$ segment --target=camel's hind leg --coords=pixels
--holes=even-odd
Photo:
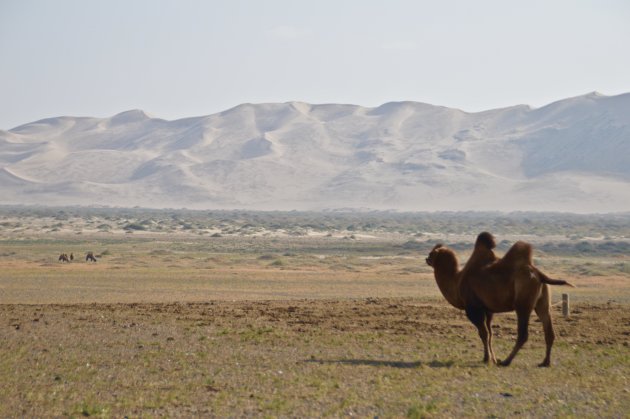
[[[527,342],[528,338],[528,330],[529,320],[531,313],[531,308],[526,308],[518,309],[517,307],[517,320],[518,324],[517,335],[517,340],[515,345],[512,351],[508,357],[504,360],[499,363],[499,365],[504,366],[509,366],[516,355],[523,345]]]
[[[466,307],[466,314],[468,318],[477,328],[480,337],[484,346],[484,354],[483,363],[489,363],[491,359],[491,353],[492,355],[492,361],[496,363],[490,344],[490,339],[491,333],[489,330],[487,316],[485,309],[473,307]]]
[[[542,323],[545,337],[546,349],[546,354],[544,360],[538,367],[549,367],[551,362],[550,359],[552,347],[555,339],[555,334],[552,323],[550,305],[550,294],[547,285],[543,286],[542,294],[535,306],[535,310]]]

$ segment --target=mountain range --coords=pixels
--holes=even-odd
[[[172,208],[282,210],[367,209],[413,211],[524,211],[611,212],[630,210],[630,93],[614,96],[592,93],[533,108],[523,105],[474,113],[416,102],[390,102],[374,108],[341,104],[310,104],[299,102],[260,104],[243,104],[217,114],[168,121],[152,117],[140,110],[127,111],[108,118],[64,116],[40,120],[0,132],[0,193],[4,204],[73,205]]]

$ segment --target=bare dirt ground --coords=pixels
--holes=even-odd
[[[345,300],[254,301],[158,304],[0,305],[1,354],[0,416],[136,416],[281,416],[298,417],[331,416],[389,417],[460,416],[495,417],[526,416],[624,417],[630,410],[630,313],[626,305],[612,304],[577,304],[568,320],[554,313],[557,336],[552,369],[535,368],[545,353],[540,323],[531,322],[531,339],[510,368],[490,367],[481,364],[482,349],[475,332],[462,313],[442,302],[403,298]],[[497,320],[495,344],[499,354],[505,355],[515,339],[515,318],[504,314]]]
[[[536,263],[552,276],[570,280],[578,289],[554,288],[554,303],[568,290],[573,305],[570,318],[562,318],[559,305],[553,306],[557,336],[550,369],[536,368],[544,356],[542,326],[532,318],[529,341],[509,368],[482,365],[482,343],[462,312],[450,307],[440,295],[429,267],[424,264],[425,249],[403,247],[408,238],[356,236],[352,239],[340,237],[232,237],[214,238],[163,234],[152,236],[91,234],[37,235],[37,229],[28,226],[28,235],[8,231],[0,239],[0,417],[157,417],[485,417],[627,417],[630,410],[630,256],[622,254],[536,254]],[[515,341],[515,315],[503,314],[495,318],[495,349],[499,358],[506,356]],[[73,252],[79,258],[67,265],[56,260],[60,252]],[[98,262],[90,265],[81,258],[88,249],[98,254]]]

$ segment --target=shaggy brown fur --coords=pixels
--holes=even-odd
[[[447,301],[457,308],[465,310],[468,318],[477,328],[484,347],[484,362],[497,363],[492,346],[492,336],[491,321],[494,313],[516,311],[518,322],[518,333],[516,345],[508,357],[498,364],[505,366],[509,365],[528,338],[528,327],[530,314],[534,309],[543,324],[546,346],[546,355],[540,366],[549,366],[551,350],[555,336],[551,320],[550,303],[550,291],[547,284],[573,286],[564,280],[552,280],[532,265],[532,246],[524,242],[517,242],[509,250],[504,257],[483,265],[483,261],[490,260],[490,254],[495,255],[490,248],[495,241],[489,242],[485,237],[477,240],[474,252],[465,269],[459,270],[457,257],[451,249],[438,245],[433,248],[426,260],[427,264],[433,267],[437,285]]]
[[[493,250],[496,246],[495,238],[489,232],[482,232],[477,237],[473,251],[470,257],[462,270],[462,275],[465,276],[478,273],[482,268],[499,259],[495,254]]]

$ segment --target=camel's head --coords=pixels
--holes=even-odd
[[[458,268],[458,262],[455,253],[450,249],[440,244],[436,244],[433,248],[426,259],[426,263],[436,271],[438,270],[443,273],[453,274],[457,272]]]
[[[431,251],[426,259],[426,262],[428,266],[434,267],[437,256],[440,249],[444,249],[442,244],[436,244]]]

